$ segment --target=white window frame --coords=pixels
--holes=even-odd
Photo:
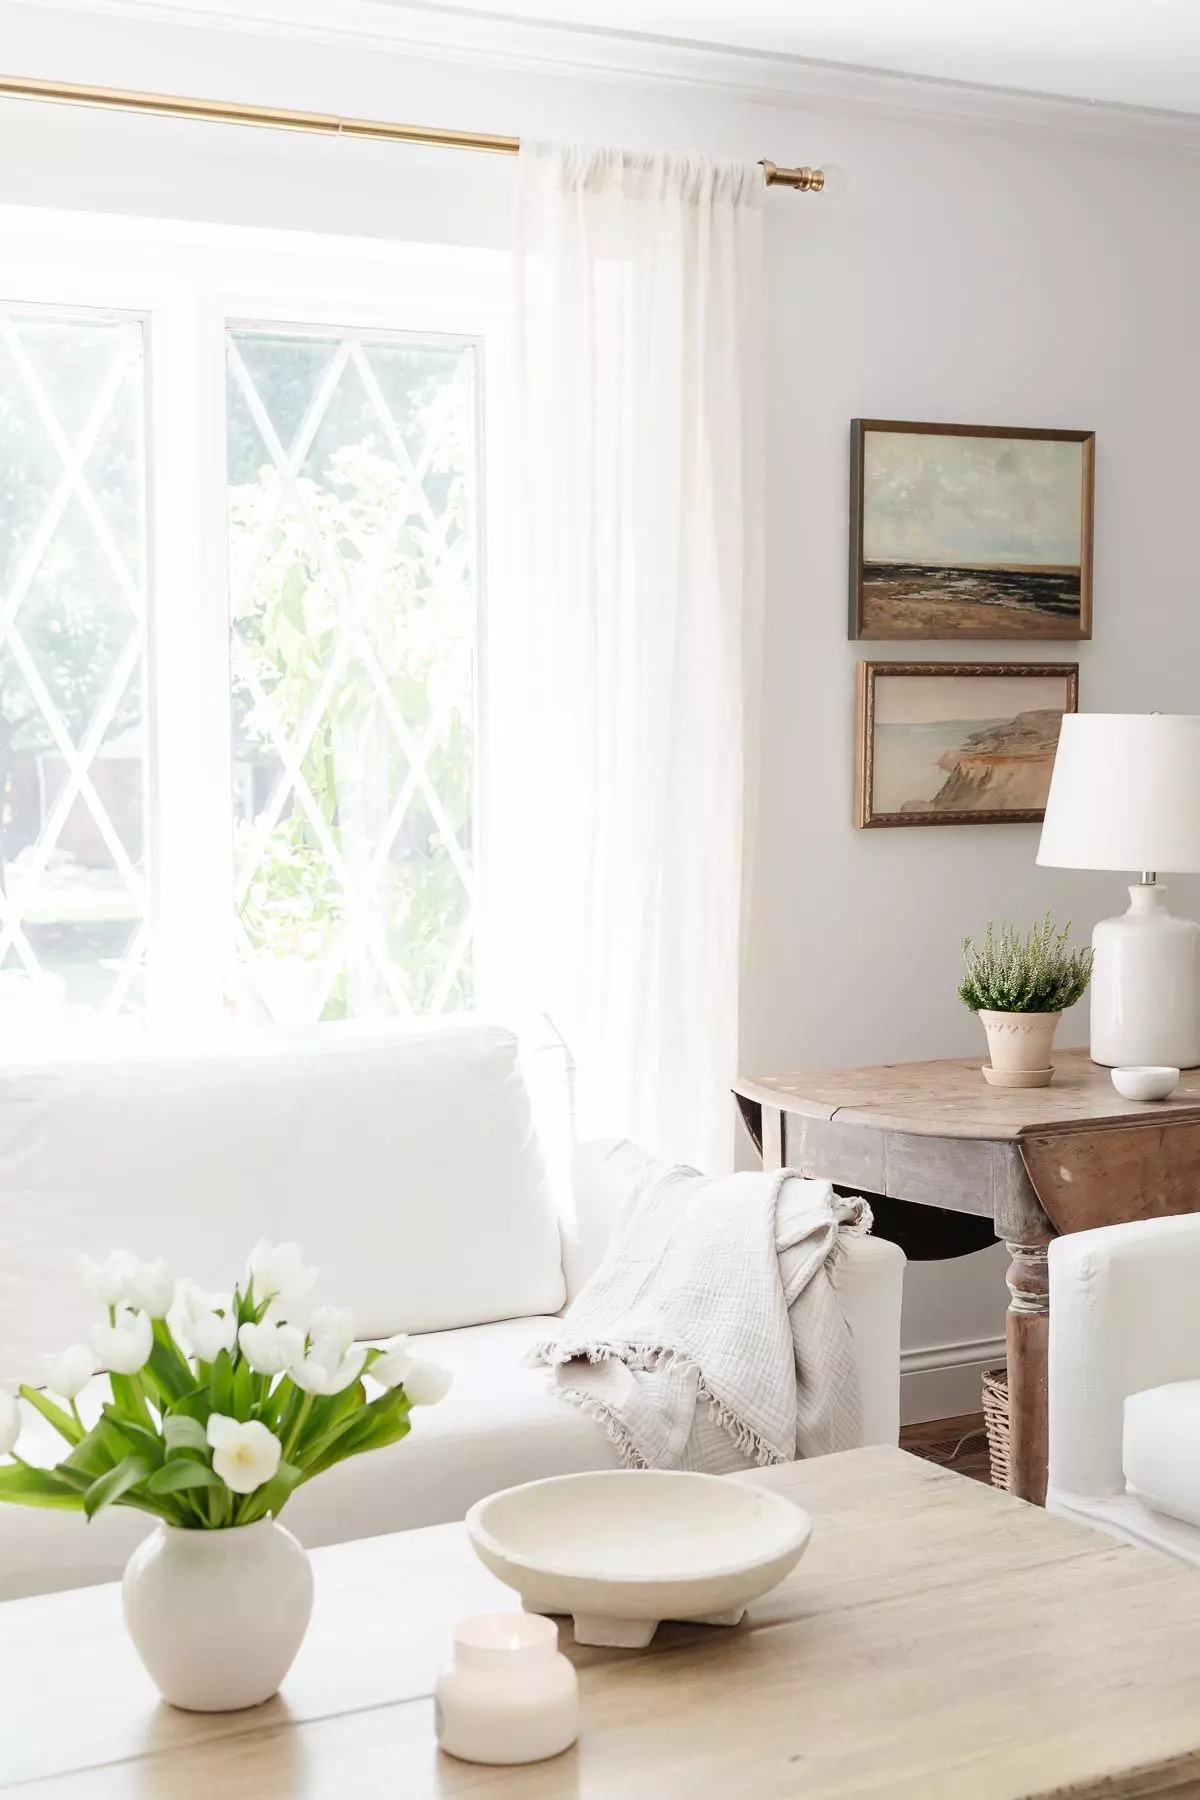
[[[138,318],[146,330],[149,580],[146,716],[150,774],[146,828],[147,1014],[160,1022],[205,1022],[220,1017],[233,960],[233,853],[225,413],[225,335],[227,324],[259,323],[327,330],[397,333],[475,345],[478,358],[479,556],[473,849],[477,895],[484,838],[479,760],[486,700],[483,648],[490,561],[503,538],[505,421],[511,401],[500,378],[509,328],[506,257],[495,251],[0,207],[5,249],[0,305],[96,309]]]

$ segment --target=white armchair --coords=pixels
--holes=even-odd
[[[1050,1244],[1049,1447],[1048,1508],[1126,1540],[1200,1566],[1200,1215],[1185,1215],[1118,1225],[1065,1236]]]

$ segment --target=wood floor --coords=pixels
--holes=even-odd
[[[987,1483],[991,1480],[983,1417],[981,1413],[905,1426],[900,1431],[900,1447],[913,1454],[952,1469],[964,1476]]]

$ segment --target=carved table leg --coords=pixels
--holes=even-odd
[[[1038,1505],[1044,1505],[1047,1481],[1049,1300],[1047,1245],[1010,1242],[1006,1244],[1011,1260],[1007,1280],[1011,1296],[1006,1323],[1007,1364],[1010,1420],[1010,1493]]]

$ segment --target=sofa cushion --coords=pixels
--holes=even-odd
[[[1200,1527],[1200,1380],[1187,1380],[1138,1392],[1127,1397],[1124,1412],[1123,1461],[1127,1493],[1152,1510]]]
[[[353,1307],[360,1336],[436,1330],[555,1310],[565,1299],[558,1223],[512,1033],[472,1023],[419,1030],[344,1027],[221,1043],[208,1051],[131,1049],[77,1054],[72,1060],[0,1066],[0,1376],[27,1373],[32,1354],[77,1339],[95,1316],[74,1272],[75,1256],[118,1247],[167,1262],[214,1291],[228,1292],[256,1239],[295,1240],[322,1272],[320,1298]]]
[[[414,1408],[409,1437],[382,1450],[346,1460],[296,1492],[283,1519],[308,1548],[462,1518],[473,1502],[500,1488],[556,1474],[616,1467],[618,1458],[602,1427],[550,1391],[545,1370],[524,1366],[523,1355],[557,1326],[554,1317],[531,1317],[425,1336],[414,1347],[454,1369],[455,1382],[446,1398],[435,1406]],[[142,1513],[113,1506],[87,1524],[78,1514],[0,1507],[0,1599],[118,1579],[130,1552],[154,1525]],[[65,1446],[41,1417],[27,1407],[20,1451],[30,1460],[47,1465],[59,1459]],[[107,1393],[107,1384],[97,1379],[79,1399],[83,1417],[90,1423]]]

